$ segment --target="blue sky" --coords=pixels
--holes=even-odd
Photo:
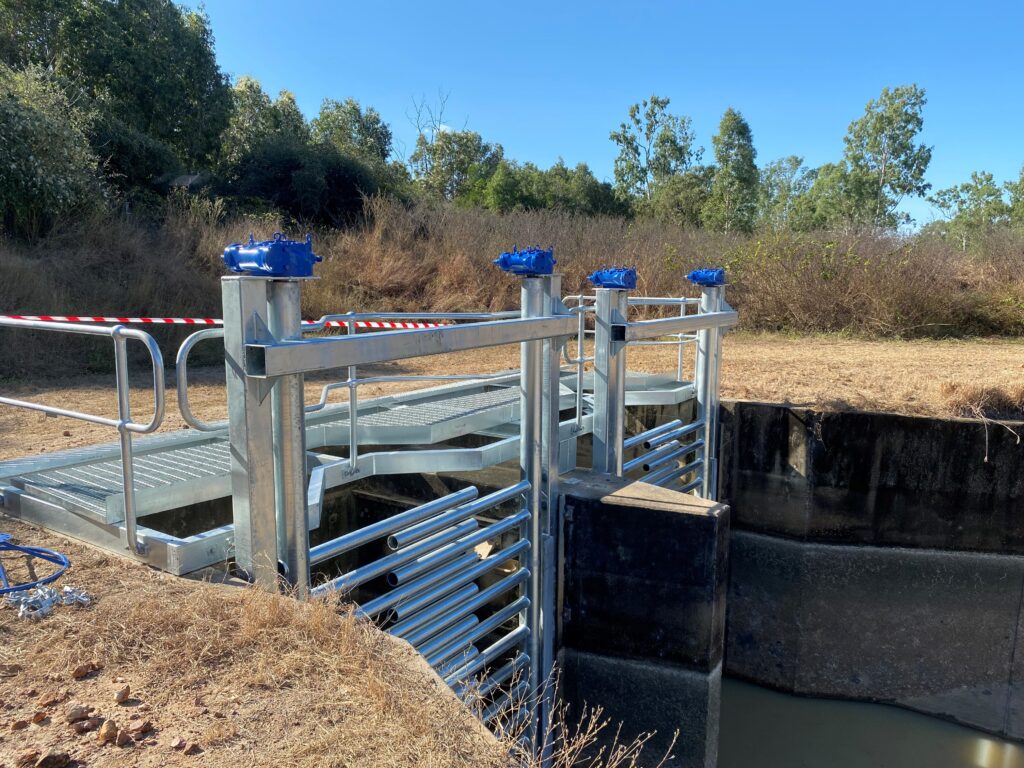
[[[611,180],[615,148],[607,136],[624,118],[629,105],[653,93],[671,98],[671,111],[690,116],[707,157],[722,112],[730,105],[742,112],[752,126],[759,163],[797,153],[812,167],[839,158],[847,125],[884,86],[916,82],[928,91],[923,140],[935,148],[928,178],[935,190],[967,179],[973,170],[989,170],[999,182],[1017,176],[1024,161],[1024,1],[929,2],[896,0],[885,2],[670,2],[659,0],[624,2],[331,2],[327,0],[206,0],[222,68],[234,77],[250,73],[272,94],[283,88],[294,92],[307,118],[315,115],[323,97],[352,97],[376,108],[393,127],[397,146],[411,150],[416,134],[408,118],[415,98],[436,102],[439,93],[448,94],[445,123],[477,131],[504,146],[507,157],[548,166],[562,156],[567,163],[587,162],[598,177]],[[903,207],[922,225],[935,215],[929,203],[909,200]]]

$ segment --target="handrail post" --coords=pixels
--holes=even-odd
[[[626,323],[628,308],[628,293],[625,289],[597,287],[596,293],[594,388],[593,471],[622,477],[623,471],[623,450],[625,407],[625,351],[623,343],[612,339],[612,325]]]
[[[118,427],[122,468],[125,531],[128,549],[134,555],[145,555],[145,549],[138,539],[136,511],[132,437],[128,427],[131,422],[131,414],[126,339],[120,332],[125,329],[118,325],[111,333],[115,348],[115,374],[118,404]]]

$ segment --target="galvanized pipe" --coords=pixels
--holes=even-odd
[[[134,555],[144,554],[138,539],[137,528],[132,438],[127,426],[131,421],[127,355],[125,339],[117,333],[115,329],[112,333],[115,350],[115,367],[118,408],[120,451],[122,470],[124,509],[124,523],[128,549]]]
[[[481,652],[480,656],[472,662],[457,669],[444,678],[446,683],[451,686],[454,682],[464,681],[486,667],[517,644],[529,638],[530,630],[525,625],[521,625]],[[523,666],[531,670],[536,666],[528,654],[522,654]]]
[[[623,290],[599,288],[597,292],[596,315],[594,407],[593,454],[593,471],[622,477],[623,469],[624,418],[625,412],[625,353],[621,346],[613,337],[613,327],[626,322],[628,294]]]
[[[357,467],[358,451],[358,395],[356,383],[357,377],[357,366],[351,364],[348,368],[349,392],[349,463],[350,469],[354,473]],[[346,326],[348,336],[354,336],[357,331],[355,319],[348,319]]]
[[[368,543],[402,528],[438,514],[463,502],[476,498],[478,491],[476,487],[471,486],[464,489],[424,504],[313,547],[311,551],[311,563],[316,564]]]
[[[211,424],[201,420],[192,412],[188,395],[188,359],[192,349],[197,343],[203,340],[213,338],[224,339],[224,328],[208,328],[192,334],[184,340],[178,350],[175,365],[177,403],[182,417],[186,424],[197,431],[212,432],[227,428],[228,422],[224,421]]]
[[[520,569],[514,573],[504,578],[477,594],[461,602],[432,621],[415,628],[409,629],[398,626],[390,628],[390,633],[400,637],[414,646],[432,637],[452,622],[487,605],[494,599],[523,584],[529,576],[528,570]]]
[[[651,472],[656,470],[680,459],[687,453],[694,449],[688,446],[680,446],[668,453],[657,457],[645,462],[642,466],[643,472]]]
[[[388,576],[389,585],[398,586],[426,571],[441,564],[463,552],[513,529],[530,519],[529,510],[523,510],[518,513],[460,538],[446,546],[409,564],[393,570]]]
[[[332,591],[347,591],[387,573],[396,567],[415,559],[467,534],[478,527],[476,520],[468,520],[439,532],[434,536],[418,542],[414,545],[390,554],[339,576],[323,585]]]
[[[395,607],[399,602],[417,595],[431,587],[448,580],[478,563],[479,557],[474,553],[470,553],[454,560],[426,574],[404,586],[390,591],[379,597],[360,606],[361,613],[372,619],[387,610]]]
[[[529,691],[528,683],[524,681],[515,686],[509,691],[504,693],[482,712],[481,720],[487,725],[500,716],[505,717],[511,712],[520,711],[524,705],[524,700]]]
[[[623,467],[623,474],[628,473],[643,468],[645,464],[662,456],[668,454],[681,445],[676,441],[672,441],[660,447],[645,454],[643,454],[628,462]]]
[[[681,440],[704,427],[704,420],[698,420],[678,429],[651,437],[643,441],[643,448],[648,449],[655,448],[666,442],[673,440]]]
[[[629,438],[624,441],[623,446],[626,451],[642,444],[646,448],[653,447],[647,445],[647,441],[666,433],[674,430],[683,425],[682,420],[676,419],[652,428]]]
[[[529,657],[524,654],[519,654],[490,675],[486,679],[480,686],[473,691],[478,698],[485,698],[496,690],[500,686],[511,679],[520,680],[516,675],[530,662]],[[458,695],[464,694],[466,690],[456,690]]]
[[[388,629],[390,633],[401,638],[406,639],[413,632],[439,617],[449,613],[452,609],[462,605],[480,592],[479,587],[475,584],[468,584],[435,602],[401,622],[393,625]]]
[[[440,583],[428,590],[421,592],[410,590],[417,583],[411,581],[409,585],[394,591],[409,590],[394,607],[394,619],[400,623],[411,617],[423,608],[466,584],[474,581],[479,577],[508,561],[525,553],[531,547],[527,540],[521,540],[513,545],[490,555],[444,582]]]
[[[644,478],[644,482],[653,485],[661,485],[665,483],[696,471],[703,466],[703,458],[698,458],[683,467],[671,467],[652,474]]]
[[[694,490],[703,484],[703,476],[699,476],[688,484],[680,489],[680,493],[688,493]]]
[[[448,658],[458,649],[471,643],[468,639],[470,631],[481,623],[475,615],[469,615],[456,622],[436,637],[417,647],[418,651],[425,657],[428,663],[432,667]]]
[[[468,649],[444,661],[435,668],[438,675],[443,677],[455,669],[476,658],[480,655],[479,649],[475,646],[470,646]]]
[[[284,561],[288,582],[300,599],[308,596],[310,576],[309,520],[306,493],[306,453],[304,407],[304,378],[301,373],[280,378],[271,394],[273,415],[275,492],[278,533],[278,550]],[[278,339],[301,339],[301,286],[297,280],[275,280],[270,282],[268,313],[269,330]]]
[[[511,620],[527,607],[528,598],[524,596],[519,598],[483,621],[475,624],[458,634],[452,632],[443,646],[438,646],[437,642],[433,641],[429,644],[435,653],[424,653],[428,662],[431,666],[449,657],[457,650],[465,645],[471,644],[485,637],[500,627],[506,622]],[[462,627],[465,622],[460,622],[458,626]]]
[[[395,532],[388,537],[387,542],[389,548],[395,550],[404,547],[441,529],[483,512],[529,490],[531,486],[530,481],[522,481],[517,484],[490,494],[445,512],[435,517]]]

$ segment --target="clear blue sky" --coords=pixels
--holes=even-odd
[[[328,0],[206,0],[222,68],[234,77],[250,73],[272,94],[283,88],[294,92],[307,118],[315,115],[323,97],[354,98],[377,109],[394,130],[397,148],[411,150],[416,135],[407,117],[414,99],[449,94],[445,123],[471,129],[504,146],[507,157],[548,166],[562,156],[567,163],[587,162],[598,177],[611,180],[615,149],[607,134],[623,120],[628,106],[653,93],[671,98],[671,111],[692,116],[699,143],[708,149],[722,112],[731,105],[742,112],[752,126],[759,163],[797,153],[812,167],[839,158],[847,125],[884,86],[916,82],[928,91],[923,140],[935,147],[928,178],[935,190],[967,179],[972,170],[989,170],[999,182],[1017,176],[1024,161],[1024,2],[898,0],[859,2],[670,2],[663,0],[604,2],[332,2]],[[929,203],[913,200],[902,206],[922,225],[935,215]]]

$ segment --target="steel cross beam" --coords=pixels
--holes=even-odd
[[[426,329],[392,331],[344,337],[308,338],[301,341],[276,341],[264,343],[250,343],[246,345],[245,373],[252,378],[269,378],[284,375],[313,372],[366,364],[538,340],[575,333],[577,322],[574,316],[555,316],[493,321]]]

